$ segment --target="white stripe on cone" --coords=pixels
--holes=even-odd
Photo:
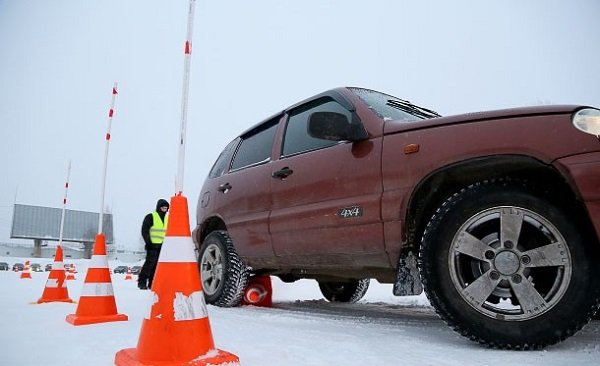
[[[147,297],[147,304],[149,304],[146,308],[146,313],[144,316],[145,319],[151,319],[151,311],[154,304],[158,303],[159,299],[157,294],[153,291],[149,291]]]
[[[105,255],[93,255],[90,261],[88,269],[89,268],[108,268],[108,263],[107,256]]]
[[[113,290],[112,283],[85,283],[80,296],[114,296],[114,292]]]
[[[159,258],[159,262],[171,262],[182,263],[191,262],[196,263],[196,257],[194,249],[194,244],[190,235],[182,237],[176,236],[166,236],[162,246]]]
[[[179,321],[196,320],[206,318],[208,317],[208,313],[203,292],[201,291],[194,291],[189,297],[180,292],[176,292],[173,301],[174,320]],[[148,307],[148,311],[144,318],[149,320],[152,307],[159,301],[159,296],[154,292],[150,292],[149,299],[152,304]]]
[[[58,280],[56,279],[48,279],[45,286],[47,288],[58,288]]]
[[[193,320],[206,318],[208,315],[203,292],[201,291],[195,291],[188,297],[179,292],[175,294],[175,298],[173,302],[174,314],[174,321]]]

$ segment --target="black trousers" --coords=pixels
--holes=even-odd
[[[146,254],[146,258],[141,270],[138,276],[138,284],[147,284],[148,288],[150,288],[152,284],[158,261],[162,245],[152,244],[147,250]]]

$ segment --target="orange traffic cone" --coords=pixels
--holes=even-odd
[[[131,269],[129,266],[126,274],[126,275],[124,279],[127,280],[132,280],[132,276]]]
[[[28,259],[25,263],[23,270],[21,273],[20,278],[23,279],[31,279],[30,265],[30,261]]]
[[[242,303],[246,305],[251,305],[263,307],[272,307],[272,287],[271,280],[270,276],[253,276],[248,279],[248,284],[244,293]]]
[[[84,325],[105,322],[120,321],[124,321],[128,320],[127,315],[117,313],[116,305],[111,278],[109,271],[106,250],[105,236],[102,234],[97,234],[95,240],[93,254],[85,279],[78,306],[75,314],[67,315],[66,321],[74,325]]]
[[[195,255],[193,242],[190,234],[187,200],[184,196],[179,195],[171,198],[169,221],[152,285],[154,301],[147,316],[143,321],[137,348],[122,349],[115,356],[115,365],[239,365],[239,358],[235,355],[215,348]]]
[[[74,273],[74,267],[72,263],[68,268],[69,269],[65,269],[66,273],[66,280],[74,280],[76,279]]]
[[[63,261],[63,251],[60,245],[56,249],[54,262],[47,281],[41,298],[37,300],[37,304],[48,302],[75,302],[69,298],[68,291],[65,281],[65,273]]]

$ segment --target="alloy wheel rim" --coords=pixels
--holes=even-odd
[[[571,256],[563,236],[553,224],[539,214],[523,208],[512,206],[498,206],[480,212],[468,219],[458,230],[452,241],[448,259],[452,283],[459,294],[472,308],[489,317],[500,320],[519,321],[529,320],[543,314],[553,308],[561,299],[568,288],[573,270]]]
[[[218,246],[214,244],[208,244],[208,245],[201,258],[200,263],[200,267],[203,291],[208,295],[214,295],[218,290],[222,282],[223,267],[224,265],[222,252]]]

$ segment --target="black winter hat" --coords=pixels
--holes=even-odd
[[[169,208],[169,202],[164,199],[160,199],[157,201],[156,210],[159,211],[161,207],[165,207]]]

